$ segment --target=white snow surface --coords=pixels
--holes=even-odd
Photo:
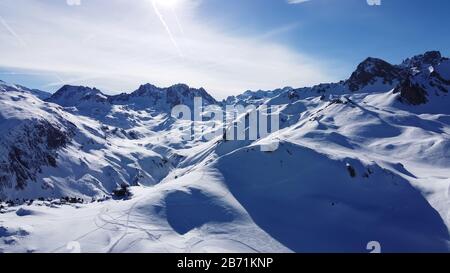
[[[368,252],[366,248],[370,241],[380,242],[383,252],[450,252],[450,124],[449,99],[446,93],[430,94],[428,104],[415,106],[401,103],[398,94],[386,86],[363,88],[358,92],[348,92],[343,82],[306,89],[282,88],[266,94],[261,91],[228,98],[229,103],[278,105],[281,109],[281,130],[258,141],[225,141],[220,137],[210,141],[184,141],[176,125],[180,123],[163,111],[123,104],[88,102],[89,108],[78,104],[65,107],[41,100],[31,94],[14,91],[0,93],[0,121],[2,146],[0,155],[7,161],[8,145],[14,145],[14,137],[27,137],[16,132],[21,125],[44,120],[63,131],[74,127],[69,143],[57,149],[56,166],[43,165],[35,180],[29,180],[24,188],[2,187],[3,199],[46,197],[52,199],[13,206],[2,203],[0,218],[0,252],[72,252],[74,244],[83,252]],[[108,199],[112,190],[122,184],[130,184],[132,195],[128,200]],[[58,199],[65,196],[81,197],[86,202],[77,204],[62,204]],[[448,79],[448,61],[435,66],[435,70],[443,79]],[[278,149],[264,153],[260,147],[278,141]]]

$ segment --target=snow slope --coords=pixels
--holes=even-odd
[[[370,57],[362,62],[348,80],[306,88],[286,88],[269,91],[250,91],[223,101],[221,105],[277,105],[280,113],[280,131],[258,140],[230,141],[220,136],[210,141],[199,139],[183,140],[179,125],[191,123],[170,117],[168,112],[175,104],[184,103],[192,108],[194,96],[202,96],[206,105],[217,103],[206,91],[181,85],[161,89],[148,84],[129,94],[109,96],[94,88],[65,86],[45,102],[29,92],[10,90],[0,93],[0,139],[1,143],[0,193],[3,200],[46,198],[39,200],[0,204],[0,252],[70,252],[80,246],[82,252],[369,252],[366,245],[373,240],[379,242],[383,252],[450,252],[450,119],[448,90],[450,85],[449,61],[438,52],[428,52],[408,59],[398,66]],[[132,196],[126,200],[110,199],[111,193],[119,185],[131,185]],[[279,143],[278,149],[263,153],[261,146]],[[82,198],[84,202],[69,202],[59,199],[66,196]]]
[[[132,132],[117,128],[108,127],[97,121],[81,116],[76,116],[65,111],[60,106],[42,101],[32,95],[12,91],[3,94],[0,103],[0,124],[2,128],[1,139],[1,169],[0,198],[3,199],[74,196],[85,197],[99,197],[110,194],[115,188],[122,184],[139,185],[150,185],[155,184],[165,177],[173,167],[169,159],[148,149],[141,148],[144,144],[137,141],[122,141],[134,139]]]
[[[26,87],[20,85],[14,84],[9,84],[5,82],[0,80],[0,92],[4,92],[15,91],[23,93],[30,93],[42,100],[44,100],[50,97],[51,97],[52,94],[47,92],[36,89],[30,89]]]

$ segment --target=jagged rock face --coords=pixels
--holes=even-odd
[[[437,51],[431,51],[424,54],[415,56],[406,60],[400,65],[404,70],[407,75],[394,90],[395,93],[400,93],[400,101],[412,105],[419,105],[427,103],[430,99],[430,96],[440,96],[447,93],[450,86],[450,79],[449,75],[450,67],[448,59],[442,57],[441,53]]]
[[[159,88],[150,84],[146,84],[130,94],[124,93],[118,95],[110,96],[103,94],[99,89],[79,86],[71,86],[67,85],[63,87],[46,101],[53,102],[65,107],[90,108],[100,106],[126,105],[134,109],[152,109],[158,111],[168,111],[173,107],[180,104],[193,105],[194,97],[202,97],[204,105],[217,104],[216,100],[202,88],[198,89],[192,88],[186,85],[182,84],[175,85],[167,88]]]
[[[439,64],[443,59],[441,53],[438,51],[429,51],[429,52],[409,58],[404,61],[403,60],[402,66],[412,69],[413,68],[422,68],[425,66],[434,66]]]
[[[436,71],[433,71],[430,75],[430,86],[437,90],[436,93],[440,93],[447,94],[449,93],[450,84],[450,80],[448,80],[443,76]]]
[[[65,86],[54,95],[51,100],[64,105],[77,105],[65,109],[54,104],[43,102],[30,96],[24,98],[24,94],[1,92],[0,105],[0,124],[3,115],[9,134],[0,132],[0,200],[3,188],[9,196],[30,192],[30,196],[66,194],[64,189],[70,189],[70,193],[98,196],[109,192],[117,186],[125,183],[132,185],[152,185],[164,179],[184,159],[177,159],[177,152],[198,143],[183,142],[172,136],[177,136],[178,131],[172,131],[176,118],[166,119],[168,107],[183,103],[192,103],[194,96],[202,97],[205,104],[217,102],[203,89],[194,89],[184,85],[177,85],[167,88],[159,88],[147,83],[131,94],[112,96],[103,95],[99,90],[84,87]],[[308,125],[326,128],[324,124],[335,122],[325,118],[328,111],[335,111],[337,120],[351,116],[344,113],[345,109],[354,106],[348,97],[365,96],[372,91],[362,90],[357,94],[350,93],[345,81],[332,84],[322,84],[309,88],[294,89],[290,88],[279,89],[269,92],[262,91],[246,92],[242,95],[230,98],[231,103],[244,104],[248,103],[280,106],[280,128],[287,128],[301,121]],[[359,66],[348,82],[353,81],[359,88],[375,79],[393,79],[400,84],[395,89],[407,110],[415,108],[409,105],[431,104],[436,100],[435,92],[447,92],[450,80],[449,65],[438,62],[431,71],[428,66],[419,73],[410,72],[407,78],[403,75],[410,71],[410,67],[394,66],[381,60],[369,58]],[[98,97],[109,106],[105,108],[108,117],[94,113],[87,118],[78,119],[78,115],[86,115],[81,111],[71,111],[83,103],[91,104]],[[351,146],[344,141],[342,135],[338,134],[332,137],[339,145]],[[390,92],[388,97],[395,107],[402,106]],[[384,132],[375,127],[366,129],[367,132]],[[9,130],[9,126],[17,121],[22,123]],[[425,59],[429,62],[434,60],[431,56],[414,59]],[[347,122],[339,122],[335,127],[345,126]],[[143,111],[135,111],[136,107],[144,107]],[[152,110],[161,111],[154,116]],[[322,134],[317,134],[317,139],[323,138]],[[246,125],[249,117],[244,117]],[[67,120],[77,125],[70,125]],[[436,99],[446,101],[441,97]],[[71,170],[76,170],[76,176]]]
[[[37,176],[41,171],[43,166],[57,167],[56,159],[58,158],[57,151],[68,144],[73,136],[75,131],[75,126],[68,121],[64,128],[62,125],[51,123],[45,120],[30,120],[12,129],[1,141],[2,148],[0,163],[0,197],[2,194],[2,189],[7,188],[24,189],[29,181],[35,181]]]
[[[368,58],[359,65],[356,70],[347,81],[347,85],[351,91],[355,92],[366,86],[375,82],[378,78],[383,79],[384,83],[392,84],[394,80],[400,77],[401,73],[399,68],[388,63],[380,59],[372,58]]]
[[[199,89],[193,88],[183,84],[179,84],[166,88],[160,88],[150,84],[140,85],[140,88],[130,94],[125,93],[115,96],[111,96],[109,100],[111,104],[127,105],[133,108],[142,109],[148,108],[160,111],[170,111],[174,106],[182,104],[189,106],[192,106],[194,102],[194,98],[198,97],[202,98],[203,105],[217,104],[216,100],[202,88]]]
[[[441,63],[433,69],[433,71],[430,75],[430,77],[433,82],[433,84],[437,85],[440,90],[446,93],[448,93],[448,88],[450,85],[450,60],[443,58],[443,62]]]
[[[68,107],[79,106],[79,105],[87,102],[100,103],[107,103],[107,99],[108,97],[99,90],[95,88],[92,88],[80,86],[75,86],[65,85],[49,98],[47,101],[51,102],[56,103],[64,107]]]
[[[191,88],[186,85],[176,85],[166,89],[167,95],[167,101],[170,105],[174,106],[187,101],[192,101],[196,97],[201,97],[204,101],[204,105],[208,105],[217,103],[217,101],[202,88],[198,89]]]
[[[417,84],[413,83],[408,77],[408,79],[404,81],[397,86],[394,91],[394,93],[400,93],[400,100],[409,104],[414,105],[418,105],[423,104],[428,102],[427,93],[424,89]]]
[[[358,65],[357,69],[352,73],[349,79],[335,83],[321,84],[311,87],[306,87],[294,89],[289,87],[268,91],[248,91],[240,95],[229,97],[221,103],[226,104],[239,104],[246,105],[251,103],[257,105],[268,101],[269,104],[281,104],[294,103],[301,99],[309,98],[319,96],[323,99],[329,98],[333,99],[333,96],[344,95],[353,92],[365,93],[376,92],[387,92],[393,90],[400,95],[401,101],[410,105],[417,105],[426,103],[436,97],[441,97],[447,94],[450,87],[450,60],[442,56],[440,52],[436,51],[431,51],[405,60],[399,65],[393,65],[383,60],[375,58],[368,58]]]
[[[354,92],[364,90],[365,87],[378,81],[382,81],[383,84],[387,84],[391,88],[395,87],[394,92],[400,94],[400,101],[412,105],[419,105],[428,103],[430,94],[439,96],[443,93],[448,93],[448,89],[450,85],[450,78],[448,75],[449,68],[448,59],[442,57],[441,53],[437,51],[431,51],[405,60],[399,65],[392,65],[382,60],[373,58],[369,58],[362,62],[351,76],[345,83],[350,91]]]

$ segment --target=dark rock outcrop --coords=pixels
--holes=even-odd
[[[6,151],[5,156],[0,162],[0,189],[7,188],[24,189],[27,185],[28,181],[35,181],[37,176],[41,171],[43,166],[57,167],[57,151],[68,144],[73,136],[75,131],[75,125],[68,122],[65,129],[60,125],[51,123],[45,120],[30,120],[30,121],[20,125],[9,133],[7,138],[3,139],[1,144]]]
[[[52,102],[60,105],[66,107],[78,106],[84,102],[107,103],[107,99],[108,97],[99,90],[95,88],[86,87],[82,86],[77,86],[65,85],[56,92],[49,98],[47,100],[48,102]]]
[[[362,62],[352,74],[346,83],[351,91],[355,92],[370,84],[374,83],[378,79],[382,79],[385,83],[392,84],[394,80],[401,77],[401,69],[387,62],[380,59],[374,58],[368,58]]]
[[[394,93],[400,93],[400,100],[409,104],[414,105],[418,105],[423,104],[428,102],[427,93],[422,87],[417,84],[412,82],[411,79],[407,78],[395,88]]]

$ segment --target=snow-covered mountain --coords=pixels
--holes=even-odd
[[[0,92],[6,92],[13,91],[25,93],[30,93],[42,100],[49,98],[52,94],[47,92],[36,89],[30,89],[26,87],[20,85],[14,84],[9,84],[1,80],[0,81]]]
[[[103,93],[99,89],[80,86],[75,86],[65,85],[47,99],[48,102],[52,102],[60,105],[64,107],[77,107],[90,106],[93,104],[103,104],[108,103],[108,96]]]
[[[159,88],[150,84],[146,84],[141,86],[135,91],[129,94],[125,93],[113,96],[109,96],[103,93],[99,89],[80,86],[64,86],[45,101],[56,103],[64,107],[75,107],[79,109],[85,109],[94,107],[101,108],[108,107],[108,111],[114,105],[124,105],[135,110],[146,110],[158,112],[163,111],[169,112],[174,106],[182,104],[193,107],[194,97],[201,97],[205,105],[215,104],[217,101],[202,88],[196,89],[183,84],[179,84],[166,88]]]
[[[380,59],[370,57],[363,61],[351,75],[349,79],[337,83],[321,84],[316,86],[296,89],[289,88],[279,89],[265,93],[266,97],[272,98],[277,97],[281,94],[285,98],[292,100],[316,96],[328,97],[330,95],[338,95],[360,93],[373,93],[388,92],[395,88],[395,92],[399,92],[400,96],[399,100],[403,100],[404,104],[419,105],[424,104],[435,97],[443,96],[447,96],[449,87],[448,74],[450,62],[448,58],[441,56],[440,52],[432,51],[405,60],[401,65],[393,65]],[[258,96],[259,92],[247,92],[242,96],[238,96],[244,104],[250,96]],[[405,88],[411,85],[420,88]]]
[[[90,197],[108,195],[119,185],[123,184],[138,185],[151,185],[160,181],[173,167],[168,159],[148,149],[140,149],[141,144],[136,141],[140,133],[130,130],[105,125],[98,121],[81,116],[71,114],[58,105],[42,101],[30,94],[14,92],[3,93],[0,103],[0,124],[2,128],[1,139],[1,169],[0,198],[4,199],[73,196]]]
[[[135,91],[130,94],[123,94],[116,96],[112,96],[109,101],[114,104],[130,105],[138,109],[145,109],[152,108],[158,110],[170,111],[174,106],[182,104],[193,107],[194,97],[201,97],[205,105],[213,104],[217,103],[215,99],[202,88],[196,89],[183,84],[179,84],[166,88],[159,88],[150,84],[146,84],[141,86]]]
[[[76,241],[86,252],[218,252],[368,252],[366,245],[372,241],[380,242],[382,252],[448,252],[450,248],[450,97],[450,61],[438,52],[426,52],[395,66],[377,58],[365,59],[346,81],[296,89],[288,87],[271,91],[249,91],[222,101],[220,105],[275,105],[279,107],[281,130],[256,141],[228,141],[221,135],[210,141],[200,139],[184,140],[178,125],[185,122],[170,116],[170,108],[181,103],[193,107],[194,97],[202,97],[205,105],[219,103],[203,89],[195,89],[182,84],[162,89],[146,83],[133,93],[109,96],[94,88],[65,86],[44,101],[27,89],[16,89],[2,82],[0,97],[0,165],[0,199],[43,199],[16,205],[2,203],[0,219],[0,251],[67,252],[67,243]],[[107,200],[116,187],[131,185],[132,196],[124,200]],[[69,205],[62,197],[82,198],[84,202]],[[260,148],[278,142],[278,149],[269,152]],[[89,203],[92,199],[105,201]]]

